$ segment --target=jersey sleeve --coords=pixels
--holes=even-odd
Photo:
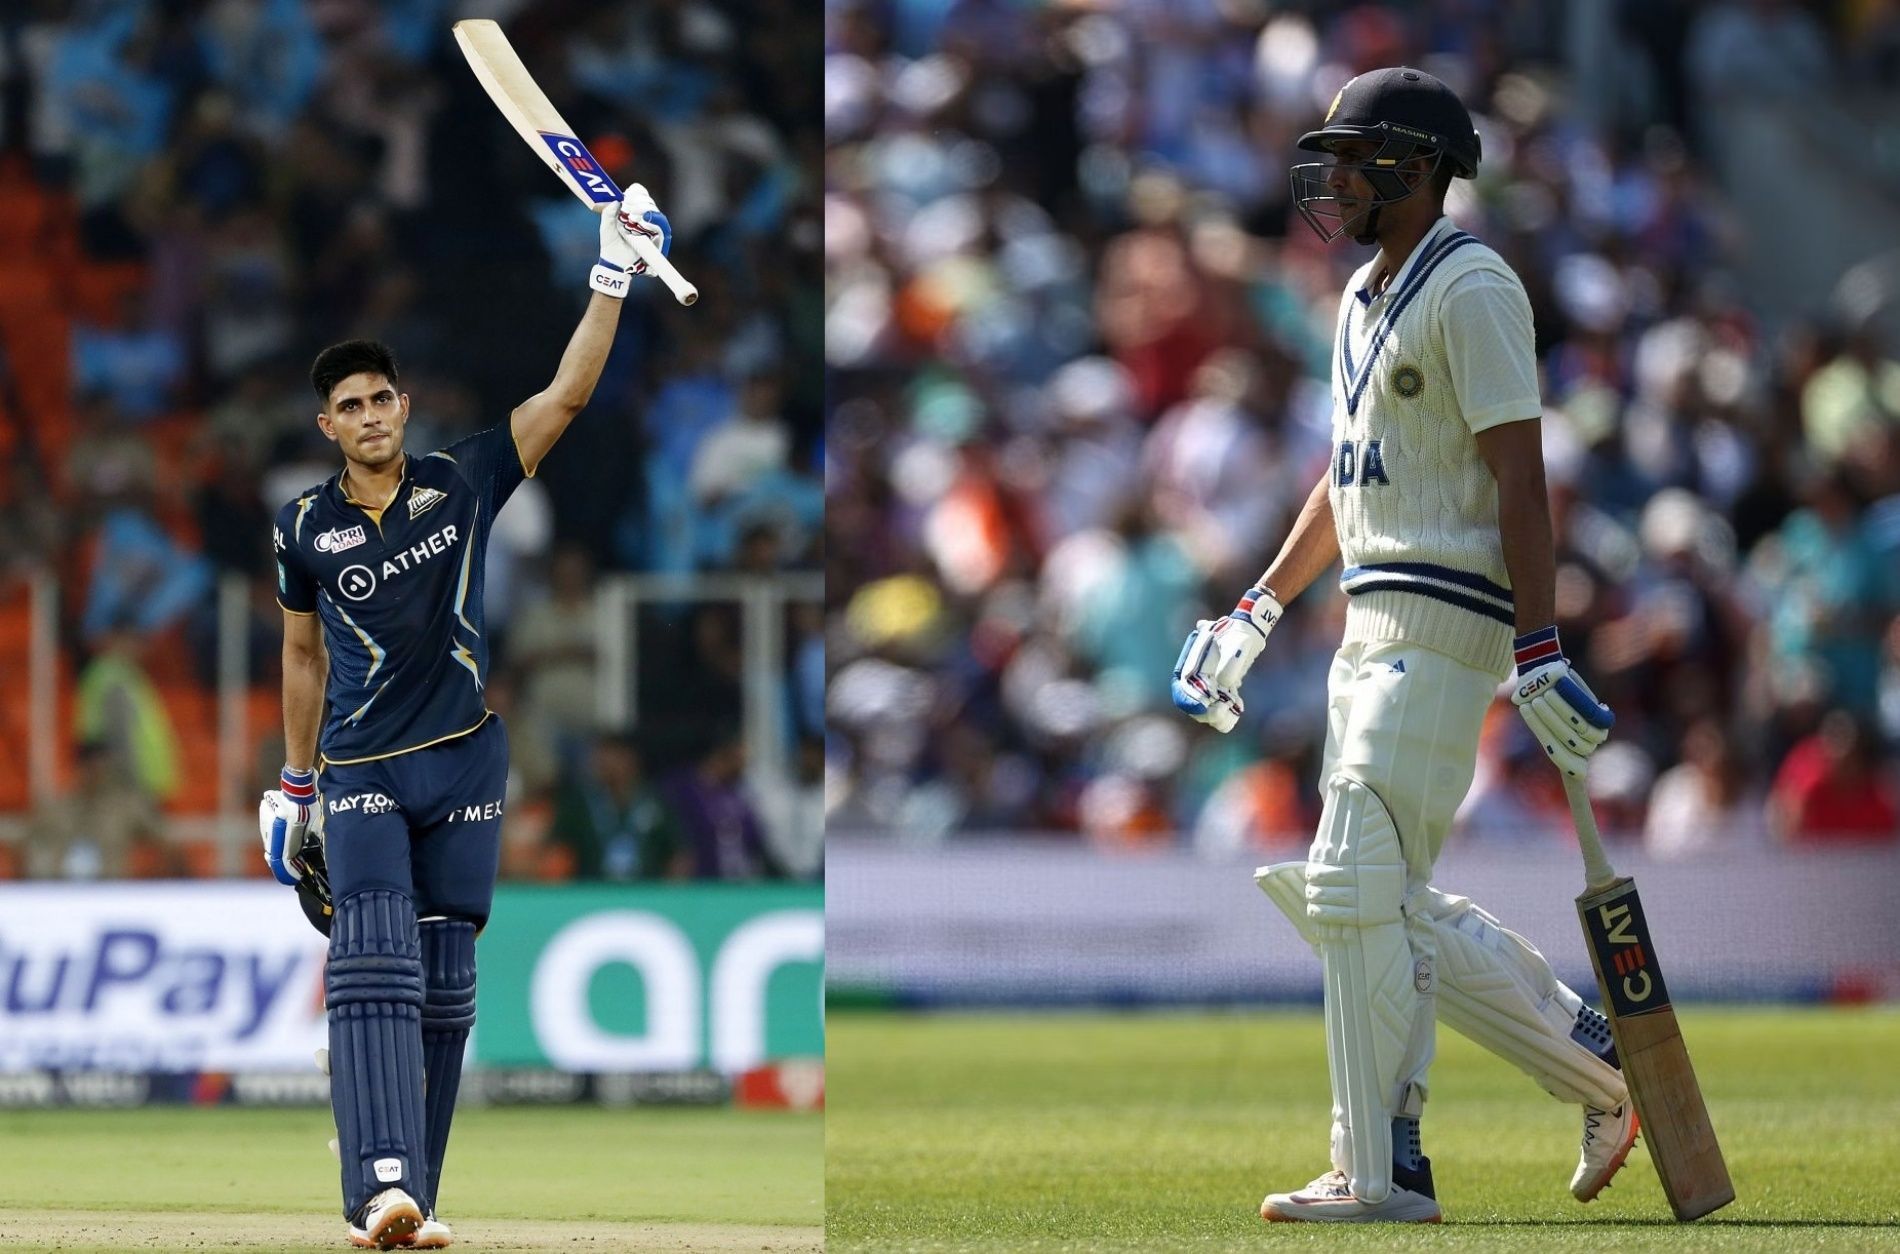
[[[448,445],[440,452],[452,461],[461,477],[481,498],[493,517],[528,474],[523,464],[508,421],[498,424]]]
[[[301,549],[296,536],[296,521],[301,509],[301,501],[293,501],[279,510],[273,528],[273,547],[277,570],[277,599],[283,609],[299,615],[316,614],[318,585],[301,561]]]
[[[1460,276],[1448,290],[1440,307],[1440,324],[1453,387],[1463,419],[1474,434],[1502,424],[1539,417],[1544,412],[1539,391],[1532,312],[1522,286],[1510,277],[1481,270]]]

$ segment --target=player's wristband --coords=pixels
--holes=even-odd
[[[1517,676],[1521,678],[1534,669],[1552,662],[1565,660],[1556,625],[1550,626],[1517,636],[1513,641]]]
[[[316,795],[315,782],[316,775],[314,769],[301,771],[291,768],[286,765],[281,772],[281,789],[287,799],[298,804],[307,805],[314,803]]]
[[[631,277],[626,270],[614,265],[603,258],[597,261],[590,274],[589,285],[593,290],[617,299],[624,299],[629,289]]]
[[[1261,585],[1254,585],[1242,596],[1229,617],[1249,624],[1259,631],[1264,638],[1277,623],[1285,610],[1272,591]]]

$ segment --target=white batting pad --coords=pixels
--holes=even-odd
[[[1329,782],[1318,835],[1309,856],[1304,891],[1305,915],[1313,927],[1324,971],[1326,1032],[1335,1116],[1335,1161],[1350,1176],[1353,1194],[1365,1202],[1382,1202],[1391,1190],[1391,1120],[1405,1102],[1409,1074],[1429,1062],[1430,1008],[1420,995],[1431,985],[1430,955],[1415,955],[1401,911],[1407,871],[1395,827],[1383,803],[1365,784],[1348,776],[1336,776]],[[1417,1057],[1422,1035],[1426,1057]]]
[[[1468,900],[1430,887],[1408,904],[1411,922],[1428,924],[1437,956],[1436,1014],[1440,1021],[1515,1066],[1560,1100],[1612,1109],[1624,1100],[1627,1090],[1621,1073],[1573,1040],[1570,1033],[1583,1000],[1557,978],[1538,949]],[[1259,867],[1254,874],[1258,886],[1317,951],[1317,932],[1305,909],[1306,862],[1291,862]]]
[[[1546,959],[1534,946],[1467,899],[1430,888],[1420,903],[1420,913],[1431,917],[1440,959],[1439,973],[1444,989],[1439,1014],[1446,1024],[1516,1066],[1559,1100],[1611,1109],[1623,1103],[1627,1092],[1622,1074],[1570,1036],[1583,1000],[1557,978]]]

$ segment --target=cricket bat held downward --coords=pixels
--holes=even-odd
[[[1605,854],[1582,780],[1564,779],[1585,862],[1588,886],[1576,902],[1624,1076],[1665,1193],[1678,1220],[1697,1219],[1734,1200],[1735,1195],[1651,940],[1642,904],[1632,879],[1616,875]]]

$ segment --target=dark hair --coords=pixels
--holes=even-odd
[[[325,348],[316,358],[311,368],[310,380],[319,398],[327,407],[333,389],[342,380],[356,373],[381,373],[393,387],[398,381],[397,365],[392,351],[380,342],[364,339],[354,339]]]

